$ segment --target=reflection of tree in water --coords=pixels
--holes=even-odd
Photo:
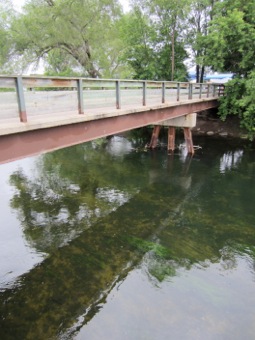
[[[150,278],[157,283],[178,274],[178,268],[190,269],[194,264],[204,267],[208,266],[212,263],[219,263],[223,270],[235,269],[238,265],[238,258],[245,257],[254,271],[255,256],[254,233],[254,199],[254,178],[255,163],[250,161],[248,153],[242,160],[243,153],[233,150],[219,156],[214,166],[209,169],[196,169],[196,161],[193,162],[191,172],[186,174],[185,178],[192,176],[192,183],[187,187],[182,185],[183,181],[182,174],[178,177],[180,186],[188,190],[181,201],[176,201],[175,207],[167,217],[163,219],[151,239],[147,240],[141,239],[132,239],[131,243],[139,251],[145,253],[142,264]],[[238,162],[233,163],[233,168],[228,166],[222,175],[222,159],[229,157],[235,160],[238,154]]]
[[[159,168],[148,166],[146,175],[142,175],[141,168],[136,166],[134,161],[129,162],[128,151],[125,160],[125,166],[123,166],[123,157],[119,158],[105,151],[114,146],[114,140],[107,143],[100,141],[76,146],[72,148],[64,149],[42,156],[37,165],[37,176],[30,178],[20,171],[11,175],[11,183],[16,187],[16,193],[12,200],[12,207],[19,211],[20,217],[27,240],[39,251],[47,251],[66,244],[101,217],[107,214],[129,200],[148,180],[152,184],[151,173],[155,173],[157,179]],[[195,236],[199,233],[203,234],[204,230],[196,227],[200,225],[208,208],[210,214],[215,215],[212,207],[224,204],[223,215],[229,208],[233,208],[234,214],[242,205],[242,201],[237,193],[246,193],[240,182],[235,181],[237,188],[232,185],[233,181],[229,181],[229,190],[225,186],[225,191],[231,192],[231,196],[220,194],[215,196],[217,202],[209,207],[204,207],[204,201],[194,201],[193,197],[197,197],[198,191],[202,195],[208,195],[208,191],[216,192],[222,189],[220,179],[216,183],[219,187],[212,189],[209,176],[200,175],[199,179],[195,185],[191,185],[191,178],[197,176],[196,171],[191,175],[189,171],[191,160],[186,159],[178,176],[170,176],[171,183],[178,186],[177,191],[187,190],[187,194],[181,202],[176,205],[174,216],[170,215],[169,222],[164,221],[166,225],[170,224],[173,230],[178,226],[177,236],[192,220],[195,226],[191,228]],[[219,176],[217,165],[209,171],[212,176]],[[218,157],[221,165],[225,155]],[[224,175],[233,176],[230,170]],[[139,157],[139,166],[144,165]],[[130,178],[128,182],[122,180],[126,177]],[[205,226],[212,221],[204,221]],[[222,209],[218,213],[222,217]],[[117,143],[122,143],[117,138]],[[231,155],[231,150],[226,155]],[[151,262],[156,263],[154,258]],[[224,216],[225,221],[228,216]],[[246,204],[245,209],[249,208]]]
[[[32,237],[36,245],[43,239],[42,235],[37,236],[37,225],[38,221],[35,215],[47,212],[53,224],[53,229],[58,227],[56,220],[64,206],[67,212],[68,222],[73,219],[79,226],[78,213],[82,205],[94,209],[95,200],[105,198],[105,188],[135,195],[113,213],[105,216],[94,223],[93,228],[84,230],[67,245],[58,249],[42,263],[21,278],[19,286],[0,294],[1,313],[3,317],[1,334],[11,334],[15,339],[17,329],[22,338],[38,338],[42,329],[44,338],[52,338],[72,327],[78,318],[85,325],[97,312],[99,303],[103,304],[110,290],[118,280],[123,280],[128,271],[137,266],[142,266],[153,283],[158,284],[179,274],[180,269],[188,270],[195,266],[209,266],[213,263],[222,263],[224,270],[235,269],[237,256],[246,254],[249,260],[254,259],[254,214],[251,214],[253,203],[248,201],[243,211],[239,205],[247,190],[251,193],[252,176],[248,176],[243,161],[239,166],[243,166],[242,173],[226,171],[223,178],[219,173],[220,156],[213,167],[205,166],[196,160],[189,166],[189,185],[183,185],[184,176],[182,163],[175,159],[171,170],[156,158],[153,170],[155,175],[152,182],[147,172],[152,168],[153,159],[147,156],[147,162],[143,160],[141,154],[129,163],[128,157],[120,162],[92,149],[86,150],[86,161],[84,165],[84,149],[73,149],[70,154],[61,151],[43,159],[43,169],[40,173],[46,177],[45,181],[31,180],[17,173],[13,178],[17,191],[13,204],[21,213],[28,237]],[[75,171],[75,151],[79,154],[79,165]],[[129,178],[129,183],[125,183],[122,178]],[[53,193],[47,194],[48,188],[52,189]],[[20,326],[20,314],[24,320]],[[52,173],[56,175],[57,181],[52,177]],[[51,188],[47,181],[53,181]],[[117,199],[118,204],[124,200]],[[71,206],[76,199],[75,207]],[[56,204],[61,199],[61,205]],[[107,207],[112,203],[107,201]],[[137,187],[141,189],[137,194]],[[40,197],[37,203],[36,197]]]
[[[10,182],[17,189],[11,203],[12,207],[19,212],[19,217],[22,223],[27,240],[40,251],[47,251],[67,243],[99,218],[112,211],[127,201],[136,191],[136,187],[131,184],[125,185],[122,180],[122,176],[130,170],[123,168],[122,163],[116,159],[112,162],[112,157],[104,151],[104,146],[98,143],[89,143],[43,155],[37,163],[36,175],[30,178],[20,170],[11,175]]]

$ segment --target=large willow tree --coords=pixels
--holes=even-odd
[[[113,69],[116,67],[116,50],[117,46],[114,42],[116,38],[116,31],[114,23],[121,14],[121,9],[118,0],[29,0],[23,9],[23,13],[13,21],[11,29],[12,38],[15,43],[14,50],[16,54],[24,56],[27,64],[40,59],[47,59],[49,54],[54,53],[63,61],[70,58],[73,67],[81,70],[82,73],[91,77],[96,77],[104,72],[104,68]]]

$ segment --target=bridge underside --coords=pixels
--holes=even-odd
[[[169,106],[162,106],[155,108],[141,108],[141,110],[123,113],[120,109],[118,117],[115,112],[115,116],[107,115],[109,117],[92,120],[87,120],[85,115],[84,120],[77,123],[70,123],[65,125],[48,127],[37,129],[33,129],[32,124],[24,123],[19,123],[24,127],[22,131],[12,132],[8,134],[2,134],[0,137],[0,163],[4,163],[30,156],[78,144],[96,139],[149,125],[155,125],[165,120],[196,112],[202,111],[214,107],[218,107],[218,102],[216,98],[209,100],[199,100],[195,102],[181,103]]]

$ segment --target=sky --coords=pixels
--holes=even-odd
[[[20,10],[23,5],[25,2],[25,0],[12,0],[15,7],[15,9]],[[125,13],[126,12],[127,12],[129,8],[129,0],[120,0],[119,1],[122,5]]]

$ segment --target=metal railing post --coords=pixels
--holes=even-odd
[[[180,83],[177,83],[177,101],[181,100],[180,99]]]
[[[82,79],[78,79],[77,82],[77,87],[78,103],[78,110],[79,114],[84,114],[84,110],[83,93],[83,83]]]
[[[16,90],[18,102],[19,112],[20,122],[27,122],[27,116],[25,104],[25,100],[23,86],[22,77],[18,76],[16,79]]]
[[[121,101],[120,94],[120,82],[118,79],[116,82],[116,109],[120,109],[121,108],[121,104],[120,99]]]
[[[217,96],[216,95],[216,85],[213,85],[213,97]]]
[[[189,84],[189,90],[188,99],[192,100],[190,99],[192,99],[193,91],[193,84]]]
[[[163,105],[165,102],[165,98],[166,86],[165,82],[162,82],[162,101]]]
[[[202,97],[202,90],[203,84],[200,83],[199,95],[199,99],[203,98]]]
[[[146,106],[147,92],[147,86],[146,81],[143,81],[143,106]]]
[[[207,99],[209,97],[210,89],[210,85],[208,83],[207,87],[208,85],[207,90]]]
[[[224,84],[220,84],[218,87],[218,97],[222,96],[223,94],[224,96],[225,89],[225,85]]]

